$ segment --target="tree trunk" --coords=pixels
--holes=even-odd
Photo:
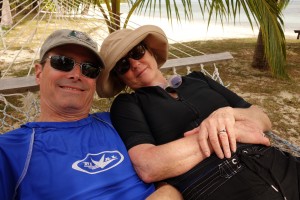
[[[3,19],[2,18],[2,13],[3,5],[3,1],[0,1],[0,19]],[[0,20],[0,21],[1,21],[2,20]]]
[[[38,1],[34,1],[32,5],[33,8],[35,13],[38,13],[39,10]]]
[[[253,57],[252,66],[254,68],[255,68],[266,71],[267,70],[270,68],[264,52],[264,41],[263,41],[261,29],[260,28],[259,32],[255,49]]]
[[[2,10],[1,25],[5,27],[10,27],[13,25],[12,14],[11,16],[11,11],[10,7],[9,2],[8,0],[3,0]]]
[[[88,15],[89,10],[90,6],[90,2],[86,3],[88,4],[84,4],[84,8],[81,13],[83,15]]]
[[[118,0],[112,0],[111,2],[112,6],[113,20],[112,19],[113,23],[112,25],[114,29],[115,30],[119,30],[120,28],[120,23],[121,25],[120,18],[120,1]]]

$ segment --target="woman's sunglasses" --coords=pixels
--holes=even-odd
[[[58,55],[52,55],[54,56],[50,56],[47,58],[45,59],[50,59],[50,63],[53,68],[58,70],[61,71],[67,72],[71,71],[74,67],[76,63],[79,64],[81,71],[81,73],[85,76],[89,78],[95,79],[99,74],[101,72],[101,68],[100,66],[93,63],[78,63],[73,59],[64,56]]]
[[[113,69],[115,72],[121,75],[124,75],[130,68],[130,63],[128,59],[131,58],[135,60],[138,60],[142,58],[145,54],[147,48],[145,44],[141,43],[135,46],[135,47],[131,49],[126,56],[122,58],[118,61]]]

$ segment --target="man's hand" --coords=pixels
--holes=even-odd
[[[158,187],[157,188],[155,192],[150,195],[150,196],[145,199],[147,200],[183,200],[183,198],[180,192],[174,187],[168,184],[163,184]]]
[[[239,121],[235,123],[235,129],[237,142],[243,143],[256,144],[260,144],[268,146],[270,146],[270,142],[263,132],[263,131],[258,128],[257,127],[254,123],[247,121]]]

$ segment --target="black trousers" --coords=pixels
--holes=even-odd
[[[231,159],[225,159],[216,165],[218,159],[215,157],[203,162],[204,167],[197,167],[191,170],[185,175],[169,182],[179,189],[183,195],[185,200],[260,200],[300,200],[299,195],[300,187],[300,163],[299,159],[274,147],[267,147],[260,145],[240,145],[237,151]]]
[[[236,174],[214,192],[206,199],[213,200],[220,200],[224,199],[229,200],[280,200],[284,199],[291,200],[299,200],[300,182],[300,167],[299,158],[294,157],[288,153],[281,151],[274,147],[270,147],[262,150],[258,155],[257,151],[251,152],[254,149],[246,150],[249,157],[253,156],[253,158],[247,159],[243,153],[239,155],[240,161],[244,167],[240,172]]]

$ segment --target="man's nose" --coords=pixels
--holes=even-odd
[[[70,72],[70,78],[72,78],[76,79],[76,80],[80,78],[81,74],[81,68],[79,63],[75,63],[73,68]]]

